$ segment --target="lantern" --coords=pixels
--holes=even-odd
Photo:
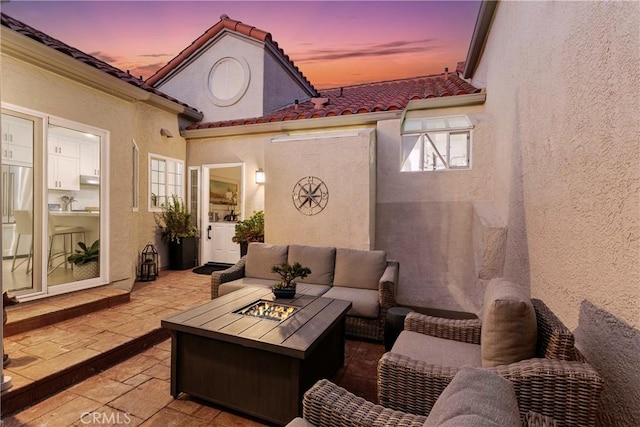
[[[158,267],[157,265],[158,253],[154,246],[150,243],[145,246],[139,257],[138,276],[139,281],[154,281],[158,275]]]

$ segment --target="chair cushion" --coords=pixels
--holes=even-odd
[[[426,427],[438,426],[443,427],[488,427],[517,426],[521,425],[519,410],[515,392],[510,381],[496,374],[485,369],[473,367],[463,367],[455,376],[436,401],[424,425]]]
[[[386,268],[386,253],[383,251],[370,251],[342,248],[336,249],[336,257],[334,279],[334,286],[368,289],[378,289],[379,285],[379,281]]]
[[[299,417],[296,417],[285,426],[288,427],[315,427],[315,425],[304,419]]]
[[[348,301],[352,302],[352,307],[346,314],[350,316],[369,318],[378,318],[380,306],[379,301],[379,294],[377,290],[362,289],[354,288],[338,287],[334,286],[323,295],[323,297]]]
[[[246,257],[245,270],[245,276],[264,279],[271,279],[274,281],[272,284],[280,281],[280,275],[271,272],[271,268],[275,265],[286,263],[287,259],[288,246],[284,245],[274,245],[254,242],[249,244]]]
[[[250,277],[245,277],[243,278],[220,284],[218,292],[218,295],[221,296],[248,286],[252,286],[261,287],[269,289],[273,286],[274,282],[272,279],[261,279]]]
[[[288,263],[292,265],[298,261],[302,266],[310,268],[311,272],[306,278],[297,280],[297,283],[310,283],[324,285],[331,285],[334,278],[334,270],[336,249],[333,247],[321,247],[301,245],[290,245],[288,251]]]
[[[482,366],[490,367],[512,363],[535,357],[537,333],[537,325],[535,312],[528,293],[521,286],[500,278],[491,280],[485,292],[482,313],[481,343],[482,353]]]
[[[441,338],[406,330],[400,333],[391,350],[392,353],[403,355],[408,357],[414,360],[421,361],[434,365],[455,368],[462,367],[466,365],[481,367],[481,351],[479,345]]]

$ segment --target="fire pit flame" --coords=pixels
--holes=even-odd
[[[286,305],[272,302],[272,301],[261,300],[233,312],[242,315],[255,317],[263,319],[278,321],[282,321],[294,314],[297,309],[296,307]]]

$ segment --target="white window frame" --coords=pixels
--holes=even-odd
[[[424,172],[458,170],[470,170],[472,166],[471,154],[472,150],[472,132],[473,126],[469,118],[465,115],[457,115],[453,116],[431,117],[405,119],[403,124],[401,138],[401,153],[400,172]],[[460,166],[451,165],[451,135],[466,135],[466,165]],[[403,147],[405,137],[415,137],[416,144],[419,144],[419,166],[405,171],[405,164],[409,158]],[[428,167],[425,158],[425,151],[430,148],[438,160],[432,167]],[[436,137],[445,138],[444,152],[437,148]],[[437,163],[442,167],[436,167]]]
[[[185,163],[183,160],[160,155],[152,153],[148,153],[148,212],[161,212],[164,205],[162,201],[158,202],[156,206],[152,202],[152,194],[155,194],[153,190],[155,184],[157,184],[164,187],[164,195],[159,196],[165,198],[165,201],[174,195],[175,195],[183,201],[185,176]],[[152,166],[155,161],[165,162],[163,181],[164,182],[157,182],[153,181],[153,175]],[[171,183],[170,171],[172,167],[168,167],[173,163],[174,170],[179,167],[180,181],[178,185]]]

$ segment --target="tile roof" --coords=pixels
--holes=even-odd
[[[142,80],[109,64],[64,43],[22,22],[3,13],[0,13],[0,24],[16,32],[32,39],[46,46],[117,78],[125,82],[135,86],[178,104],[198,113],[198,110],[160,91],[149,85]]]
[[[476,93],[481,91],[453,73],[444,74],[357,85],[324,90],[320,92],[320,97],[287,107],[265,116],[252,118],[193,124],[187,127],[188,130],[226,127],[292,120],[305,119],[386,111],[400,110],[405,109],[409,101],[431,98],[461,95]]]
[[[267,45],[273,46],[283,59],[291,65],[302,80],[311,88],[315,91],[314,87],[293,62],[285,53],[283,49],[279,47],[277,42],[273,41],[271,34],[252,26],[245,24],[240,21],[234,20],[224,14],[220,16],[220,21],[215,24],[206,31],[186,48],[153,75],[146,80],[148,84],[153,85],[169,74],[174,70],[184,61],[201,48],[208,42],[226,29],[254,39]]]

